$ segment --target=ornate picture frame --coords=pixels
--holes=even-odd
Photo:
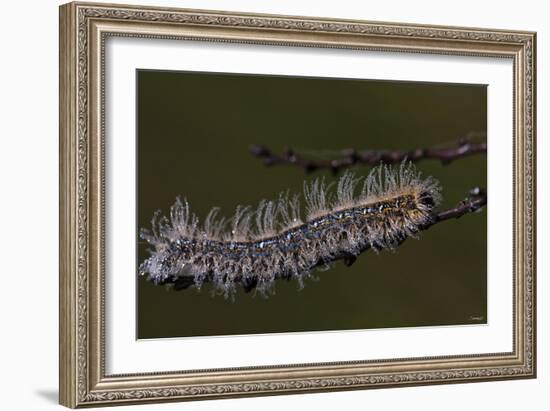
[[[536,133],[535,120],[536,34],[530,32],[324,19],[297,17],[73,2],[60,7],[60,403],[71,408],[122,404],[343,390],[528,378],[536,377],[536,283],[536,219],[535,206]],[[129,374],[110,374],[106,372],[106,331],[108,318],[105,314],[106,268],[105,192],[105,92],[105,42],[114,37],[248,44],[256,45],[342,49],[428,55],[469,56],[504,59],[513,63],[513,131],[513,276],[512,351],[465,355],[419,356],[319,363],[300,362],[291,364],[178,370]]]

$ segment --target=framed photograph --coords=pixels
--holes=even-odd
[[[100,4],[71,3],[60,6],[60,403],[72,407],[449,383],[536,377],[535,299],[535,32],[525,32]]]

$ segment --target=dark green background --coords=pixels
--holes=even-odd
[[[165,214],[178,195],[187,197],[193,210],[202,220],[213,206],[221,207],[223,216],[230,216],[237,205],[256,204],[262,199],[273,199],[282,191],[301,192],[304,178],[310,179],[323,175],[333,178],[327,171],[308,176],[300,169],[285,166],[268,168],[248,153],[249,144],[265,144],[279,152],[286,147],[327,155],[332,151],[353,147],[360,149],[410,149],[438,144],[450,144],[469,132],[486,132],[486,86],[294,77],[237,75],[187,72],[137,70],[138,171],[137,227],[149,227],[154,211],[161,208]],[[216,335],[486,323],[487,286],[486,281],[486,209],[479,213],[439,224],[422,234],[420,239],[406,241],[396,252],[364,253],[350,269],[339,263],[328,271],[316,273],[319,281],[307,281],[304,290],[298,291],[296,282],[277,281],[275,295],[267,299],[239,291],[234,303],[220,296],[211,297],[209,285],[198,292],[194,289],[176,292],[149,282],[142,277],[138,279],[137,338]],[[443,167],[438,161],[428,160],[417,163],[420,170],[439,179],[443,187],[443,207],[453,206],[466,195],[470,187],[487,185],[486,155],[475,155]],[[136,235],[139,263],[148,256],[147,247]],[[355,167],[357,174],[366,174],[370,167]]]

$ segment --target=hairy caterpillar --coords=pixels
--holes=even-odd
[[[158,211],[153,218],[151,230],[141,229],[141,237],[154,247],[150,256],[139,267],[140,274],[146,275],[157,284],[183,276],[191,277],[195,287],[199,289],[205,281],[212,282],[215,288],[227,297],[232,296],[238,285],[254,284],[257,290],[265,294],[272,290],[275,279],[281,277],[295,277],[301,286],[313,268],[334,256],[343,254],[357,255],[367,246],[377,249],[393,249],[404,239],[415,235],[421,226],[429,221],[433,210],[440,203],[440,185],[433,177],[423,178],[411,163],[402,163],[398,168],[382,165],[373,169],[366,178],[358,178],[348,172],[337,181],[335,195],[322,178],[303,185],[307,218],[301,220],[299,197],[282,193],[276,201],[261,201],[255,209],[239,206],[231,220],[217,219],[218,208],[212,209],[201,227],[196,215],[191,212],[187,201],[178,199],[171,208],[169,217],[159,217]]]

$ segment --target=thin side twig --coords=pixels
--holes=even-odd
[[[431,227],[444,221],[453,219],[457,219],[465,215],[479,211],[487,204],[487,198],[486,191],[481,188],[477,187],[470,190],[469,196],[451,208],[435,213],[429,221],[418,229],[421,231],[427,230]],[[312,269],[330,264],[342,260],[345,265],[349,267],[355,262],[358,256],[344,253],[330,257],[330,260],[319,260]],[[172,284],[175,290],[180,290],[188,288],[194,284],[193,276],[179,276],[181,277],[168,279],[162,284]],[[237,278],[234,282],[241,283],[247,293],[256,287],[256,282],[245,282]],[[361,249],[359,255],[368,251],[371,247],[368,245]],[[289,276],[282,276],[277,279],[289,279]]]
[[[309,173],[322,169],[327,169],[336,174],[342,169],[355,165],[362,164],[371,165],[400,163],[404,160],[415,162],[426,159],[435,159],[446,165],[457,159],[481,153],[487,153],[487,142],[476,143],[471,141],[472,133],[467,136],[457,140],[456,144],[447,147],[437,146],[406,151],[398,150],[358,150],[353,148],[342,150],[336,158],[329,159],[315,158],[307,158],[290,148],[279,154],[274,153],[269,147],[262,145],[251,145],[249,149],[252,155],[262,160],[265,166],[286,165],[298,167]]]

